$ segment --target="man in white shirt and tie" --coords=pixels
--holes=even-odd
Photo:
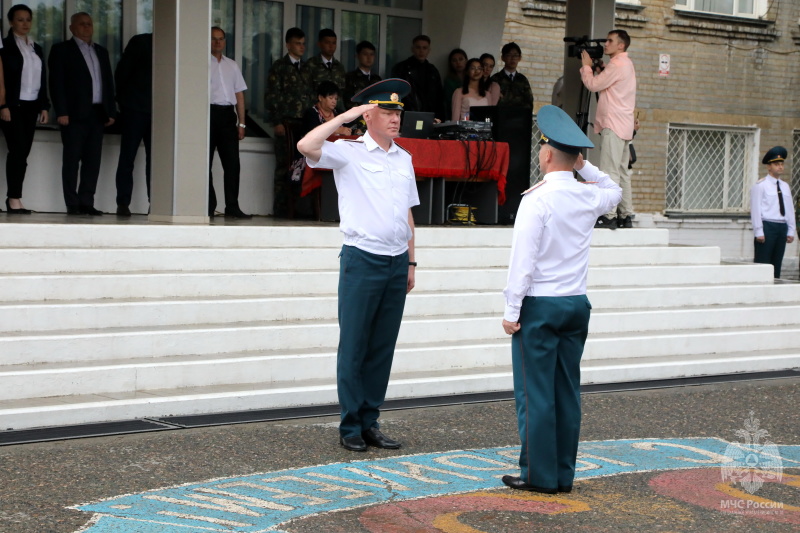
[[[788,154],[786,148],[777,145],[766,153],[762,161],[767,167],[767,175],[751,187],[751,220],[754,232],[754,263],[773,264],[775,279],[780,278],[782,261],[787,243],[792,243],[796,232],[794,206],[789,185],[780,179],[784,169],[784,162]]]

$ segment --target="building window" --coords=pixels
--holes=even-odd
[[[768,7],[766,0],[675,0],[675,9],[679,11],[681,10],[744,17],[759,17],[765,15]]]
[[[356,68],[355,45],[362,40],[370,40],[377,48],[374,71],[387,77],[393,65],[410,55],[411,39],[422,32],[423,0],[212,0],[211,24],[222,28],[227,35],[225,55],[235,60],[241,67],[248,89],[245,93],[246,107],[250,116],[263,125],[266,119],[264,98],[267,75],[273,62],[285,54],[283,37],[287,27],[298,26],[306,32],[306,59],[319,53],[316,44],[319,29],[331,28],[340,36],[336,55],[348,71]],[[1,0],[3,33],[9,30],[4,15],[13,4],[22,3],[30,6],[33,11],[32,38],[43,47],[46,57],[53,45],[71,37],[68,18],[75,12],[86,11],[92,16],[94,24],[94,40],[109,50],[113,70],[116,66],[127,43],[134,34],[153,32],[153,0]]]
[[[800,207],[800,130],[793,130],[793,142],[790,156],[791,158],[791,184],[792,196],[795,201],[795,205]],[[796,216],[800,217],[800,210],[796,208]]]
[[[339,38],[339,45],[341,61],[347,71],[352,71],[357,67],[356,50],[357,44],[362,41],[369,41],[378,48],[380,44],[380,16],[376,14],[363,13],[351,11],[342,11],[342,32]],[[372,68],[376,73],[381,70],[380,58],[376,54],[376,60]]]
[[[317,45],[319,30],[329,28],[334,30],[334,9],[329,9],[302,5],[298,5],[296,9],[296,21],[297,27],[301,28],[306,36],[306,51],[303,59],[304,61],[319,53]]]
[[[530,184],[533,185],[539,181],[544,177],[539,164],[539,152],[541,148],[539,141],[542,135],[538,125],[538,118],[534,114],[532,122],[532,134],[531,138],[532,140],[530,166]]]
[[[248,90],[244,93],[247,112],[253,118],[263,123],[266,119],[266,104],[263,98],[266,92],[268,74],[273,62],[281,57],[284,52],[283,28],[284,4],[277,1],[255,0],[244,0],[244,14],[242,20],[243,31],[241,68]]]
[[[77,0],[75,4],[75,12],[86,12],[92,17],[94,29],[92,40],[108,50],[110,62],[114,67],[121,57],[123,48],[122,31],[122,0]]]
[[[736,214],[749,212],[749,188],[756,173],[757,131],[751,128],[721,128],[670,124],[667,157],[666,212],[681,213]]]

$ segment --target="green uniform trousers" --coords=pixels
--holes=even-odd
[[[408,252],[395,256],[376,255],[345,244],[340,255],[340,273],[338,291],[338,313],[340,332],[337,360],[337,389],[341,412],[340,435],[345,438],[356,436],[373,427],[378,427],[379,408],[383,404],[389,379],[395,347],[401,323],[406,297],[409,262]]]
[[[754,240],[754,263],[772,264],[774,268],[774,278],[780,278],[782,261],[785,252],[788,229],[788,225],[784,223],[773,222],[762,220],[765,240],[762,244]]]
[[[523,481],[538,488],[553,489],[572,486],[580,431],[581,412],[580,397],[580,362],[588,332],[591,305],[585,295],[560,297],[526,297],[522,303],[519,321],[521,329],[512,336],[512,354],[514,387],[521,447],[519,462]]]

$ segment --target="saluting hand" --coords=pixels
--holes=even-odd
[[[342,124],[351,122],[363,115],[366,112],[378,107],[377,104],[365,104],[360,106],[351,108],[351,109],[335,117],[340,120]]]

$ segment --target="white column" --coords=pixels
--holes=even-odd
[[[153,114],[151,204],[150,220],[162,222],[191,223],[208,223],[209,106],[208,93],[208,61],[210,50],[211,0],[156,0],[154,4]]]

